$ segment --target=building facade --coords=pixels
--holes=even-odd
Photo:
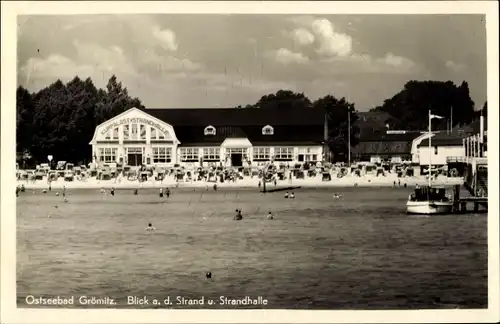
[[[427,166],[431,163],[431,165],[438,166],[442,166],[447,165],[450,158],[456,158],[465,157],[465,149],[463,143],[464,133],[452,133],[440,132],[438,133],[434,133],[431,139],[431,147],[429,147],[429,136],[428,136],[418,144],[419,164]]]
[[[291,164],[322,161],[324,153],[323,147],[324,139],[324,112],[316,109],[261,109],[254,108],[238,109],[141,109],[133,108],[97,126],[91,142],[94,160],[99,164],[110,163],[121,163],[132,166],[149,165],[168,167],[179,165],[187,167],[210,166],[257,166],[272,162],[276,164]]]

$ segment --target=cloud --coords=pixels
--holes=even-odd
[[[304,28],[298,28],[293,31],[291,35],[294,40],[295,41],[302,45],[309,45],[313,43],[315,39],[314,35]]]
[[[178,45],[176,41],[176,36],[174,32],[172,30],[168,29],[161,30],[161,29],[157,27],[153,27],[152,33],[155,38],[160,41],[161,46],[165,49],[171,51],[177,51],[178,47]]]
[[[300,64],[306,63],[309,59],[301,53],[293,52],[288,49],[284,48],[281,48],[277,50],[272,52],[272,54],[275,60],[280,63],[286,65],[295,63]]]
[[[389,52],[382,58],[377,59],[377,61],[394,67],[403,69],[404,70],[408,70],[415,66],[415,63],[411,60],[400,56],[394,55],[395,54]]]
[[[445,65],[447,68],[455,72],[459,72],[464,70],[467,67],[463,64],[456,63],[450,60],[446,62]]]
[[[349,35],[341,33],[335,32],[333,24],[329,20],[325,19],[318,19],[312,22],[311,27],[313,31],[318,37],[319,42],[321,46],[316,50],[320,54],[334,56],[348,56],[352,51],[352,39]]]

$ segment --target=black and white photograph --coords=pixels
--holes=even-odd
[[[2,300],[18,315],[4,313],[6,322],[108,322],[112,319],[84,314],[82,309],[96,312],[137,310],[167,316],[172,310],[196,313],[198,322],[331,322],[347,319],[334,313],[320,320],[316,311],[380,311],[362,321],[376,322],[396,311],[421,310],[429,321],[455,314],[454,322],[470,321],[475,310],[488,321],[498,320],[498,3],[484,1],[439,3],[406,4],[369,2],[346,9],[346,3],[269,2],[247,3],[104,2],[2,3],[2,12],[9,6],[9,26],[2,16]],[[219,312],[199,313],[208,310],[252,311],[218,319]],[[393,320],[419,322],[418,316],[400,315]],[[128,315],[119,321],[150,321],[145,317]],[[10,29],[11,43],[4,41],[4,29]],[[39,310],[51,311],[54,317],[43,317]],[[12,275],[5,285],[7,266]],[[150,322],[171,320],[157,316]],[[281,310],[287,316],[268,315]]]

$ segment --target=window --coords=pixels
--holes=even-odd
[[[162,132],[158,131],[158,139],[165,139],[165,136]]]
[[[157,138],[157,133],[155,128],[151,127],[150,131],[151,130],[150,138],[153,140],[156,140]]]
[[[111,131],[108,131],[105,136],[105,140],[110,140],[111,138]]]
[[[131,138],[132,140],[136,140],[138,137],[138,131],[137,124],[132,124],[131,131]]]
[[[217,148],[203,148],[203,160],[206,161],[220,161],[220,148],[216,147]]]
[[[123,132],[124,140],[126,140],[130,139],[130,129],[129,125],[124,125],[123,128]]]
[[[115,129],[114,127],[113,134],[112,138],[115,140],[118,140],[119,138],[119,131],[117,126]]]
[[[146,138],[146,129],[145,125],[142,125],[141,123],[140,128],[140,138],[141,140],[145,140]]]
[[[199,161],[199,152],[198,148],[182,148],[180,149],[181,161],[184,162],[195,162]]]
[[[267,125],[262,128],[262,134],[265,135],[272,135],[274,134],[274,130],[272,126],[268,125]]]
[[[117,148],[100,148],[99,151],[99,160],[100,162],[111,163],[116,162]]]
[[[172,148],[168,147],[153,147],[153,163],[170,163],[172,160]]]
[[[278,147],[276,148],[275,149],[275,160],[278,161],[292,161],[293,159],[293,147]]]
[[[266,161],[270,159],[270,148],[268,147],[257,147],[253,148],[253,160],[258,161]]]
[[[207,126],[204,130],[204,135],[216,135],[216,130],[214,126]]]
[[[315,151],[309,147],[299,147],[298,151],[298,155],[297,158],[299,162],[317,162],[318,160],[319,155],[318,154],[310,153]]]

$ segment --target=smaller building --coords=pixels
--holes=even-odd
[[[418,135],[418,133],[403,131],[388,131],[384,129],[382,130],[374,130],[370,132],[366,131],[360,135],[359,145],[354,150],[353,156],[360,161],[370,161],[399,163],[412,160],[412,145],[413,141]]]
[[[434,166],[443,166],[448,164],[449,158],[465,157],[465,149],[463,143],[464,133],[458,132],[447,133],[445,132],[440,132],[438,133],[433,133],[431,140],[431,147],[429,147],[429,138],[428,133],[426,137],[422,136],[423,137],[417,145],[418,149],[418,158],[420,166],[428,166],[430,162]]]

